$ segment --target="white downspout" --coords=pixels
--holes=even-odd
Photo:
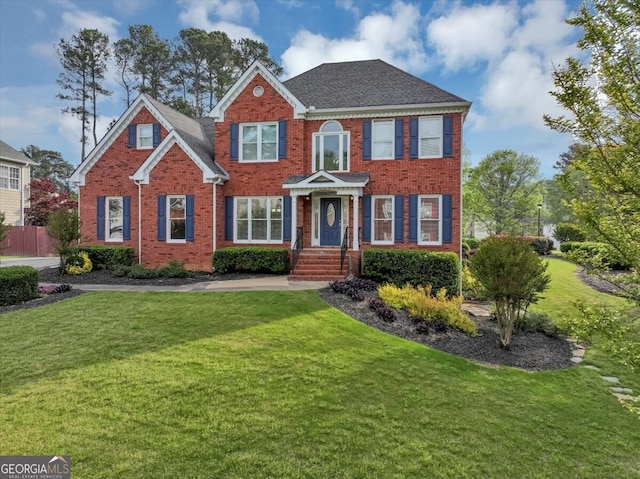
[[[80,192],[80,184],[78,183],[76,183],[77,191],[77,213],[78,221],[80,221],[80,205],[81,207],[80,200],[81,199]],[[80,239],[79,237],[76,241],[76,244],[80,244]]]
[[[217,249],[217,189],[216,187],[220,179],[216,179],[213,183],[213,188],[212,192],[213,196],[212,201],[213,210],[212,215],[212,244],[213,254]]]
[[[141,189],[142,183],[138,181],[134,181],[138,187],[138,264],[142,264],[142,238],[141,217]]]

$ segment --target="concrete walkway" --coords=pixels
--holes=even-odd
[[[0,267],[19,266],[31,266],[37,269],[42,269],[59,266],[59,257],[25,257],[23,258],[6,258],[0,260]]]
[[[289,281],[286,276],[273,276],[275,277],[252,278],[248,279],[205,282],[200,282],[186,285],[174,286],[132,285],[106,285],[74,284],[73,288],[78,290],[89,291],[145,291],[168,292],[203,292],[208,291],[212,292],[233,291],[273,291],[286,290],[293,291],[314,289],[315,290],[328,286],[328,282],[324,281]]]

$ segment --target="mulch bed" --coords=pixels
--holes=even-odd
[[[325,288],[318,291],[324,301],[355,319],[387,333],[466,358],[484,363],[510,366],[530,370],[543,370],[567,368],[573,365],[571,361],[573,348],[571,343],[564,339],[551,337],[540,333],[521,332],[513,337],[510,350],[505,350],[499,347],[499,336],[496,321],[487,316],[471,316],[478,325],[480,336],[473,337],[463,332],[449,328],[444,332],[438,332],[432,329],[426,334],[419,332],[414,322],[410,320],[406,312],[396,310],[397,318],[394,322],[387,322],[379,318],[368,306],[368,298],[377,296],[376,292],[368,292],[365,301],[355,302],[345,295],[335,293],[329,288]]]

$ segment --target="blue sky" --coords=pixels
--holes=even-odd
[[[540,160],[543,176],[554,174],[552,166],[562,152],[567,151],[571,138],[545,128],[541,115],[562,113],[548,93],[553,87],[551,77],[553,65],[563,64],[566,58],[578,54],[575,44],[580,32],[564,23],[578,8],[577,0],[487,1],[470,1],[270,0],[0,0],[0,138],[17,149],[33,144],[43,149],[60,151],[67,161],[77,165],[80,152],[78,119],[59,113],[64,104],[54,97],[60,90],[56,83],[60,68],[53,46],[62,38],[69,38],[83,28],[95,28],[109,35],[111,41],[126,37],[129,24],[151,24],[163,39],[174,39],[182,28],[193,27],[224,31],[232,38],[250,37],[266,42],[274,58],[284,66],[284,80],[325,62],[380,58],[473,103],[464,127],[464,140],[473,165],[496,149],[510,149],[535,156]],[[109,77],[106,85],[115,93],[99,104],[101,132],[124,111],[123,90]]]

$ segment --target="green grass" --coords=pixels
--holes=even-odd
[[[556,321],[579,314],[573,303],[578,300],[617,308],[627,311],[637,317],[639,312],[627,301],[621,298],[599,292],[587,286],[576,277],[577,266],[573,263],[562,259],[550,258],[548,270],[552,278],[549,290],[542,294],[544,298],[530,308],[534,311],[543,311]],[[600,348],[601,343],[596,337],[593,344],[589,345],[585,357],[585,364],[596,365],[600,370],[600,374],[619,377],[624,386],[634,390],[633,396],[640,394],[640,374],[634,373],[625,367],[621,366]],[[637,337],[640,341],[640,321],[639,319]]]
[[[5,455],[71,455],[73,478],[209,477],[214,478],[610,478],[636,478],[640,476],[640,422],[615,399],[594,371],[579,367],[559,371],[535,373],[480,365],[371,329],[323,303],[314,291],[296,292],[188,293],[91,293],[40,308],[0,315],[0,451]]]

